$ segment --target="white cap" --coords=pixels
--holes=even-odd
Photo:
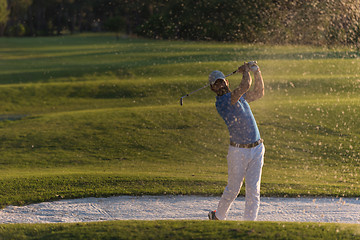
[[[225,80],[225,75],[220,71],[214,70],[216,71],[211,72],[211,74],[209,76],[209,84],[212,85],[216,82],[217,79],[221,79]]]

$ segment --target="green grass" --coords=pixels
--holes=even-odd
[[[30,224],[0,225],[0,238],[3,239],[91,239],[220,239],[319,239],[360,239],[359,227],[355,224],[294,223],[276,222],[241,222],[229,221],[225,222],[203,221],[110,221],[108,222],[102,222],[75,224]]]
[[[264,98],[251,105],[266,145],[266,156],[263,174],[262,196],[326,195],[335,196],[358,196],[360,192],[359,178],[359,112],[359,77],[360,63],[355,52],[345,49],[328,49],[300,46],[277,46],[171,41],[158,41],[135,39],[116,40],[112,35],[79,35],[53,38],[2,38],[0,60],[0,109],[2,113],[0,122],[1,170],[1,181],[5,186],[12,180],[17,190],[26,192],[28,177],[44,182],[44,194],[49,197],[38,197],[43,201],[59,194],[65,197],[109,195],[108,190],[110,183],[99,186],[99,178],[115,178],[125,179],[130,176],[155,183],[152,190],[147,186],[139,190],[133,190],[131,185],[121,184],[111,194],[138,194],[142,191],[157,194],[166,189],[166,194],[179,194],[183,181],[200,180],[205,186],[203,192],[196,189],[183,191],[189,194],[212,194],[219,195],[226,184],[226,156],[228,137],[227,128],[214,109],[214,94],[208,90],[204,90],[184,100],[184,107],[179,107],[179,97],[205,84],[208,73],[214,69],[219,69],[227,73],[233,71],[241,62],[255,59],[259,61],[265,81],[266,93]],[[69,183],[67,194],[56,181],[60,174],[67,183],[88,175],[88,192]],[[22,202],[22,193],[16,196],[5,189],[0,198],[0,206]],[[238,75],[230,77],[231,87],[235,88],[242,78]],[[164,186],[163,178],[176,183],[173,188]],[[24,196],[23,202],[32,201]],[[214,183],[219,184],[217,188],[212,187]],[[98,189],[95,194],[90,188]]]
[[[226,185],[227,175],[226,157],[228,142],[227,128],[214,107],[214,94],[209,90],[204,90],[184,99],[184,106],[178,105],[180,97],[206,84],[208,74],[215,68],[229,74],[244,61],[258,60],[265,82],[265,97],[251,104],[266,146],[265,164],[263,171],[261,195],[266,196],[337,196],[354,197],[360,195],[360,125],[359,118],[360,68],[359,53],[345,48],[327,49],[318,47],[250,45],[231,43],[160,41],[137,39],[117,39],[111,35],[88,35],[45,38],[0,38],[0,206],[14,204],[19,205],[56,199],[96,196],[159,194],[177,194],[220,195]],[[235,88],[242,78],[238,75],[229,77],[231,88]]]

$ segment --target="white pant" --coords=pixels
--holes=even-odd
[[[260,188],[262,168],[264,161],[265,146],[261,144],[253,148],[240,148],[229,146],[227,159],[228,163],[228,183],[219,202],[216,213],[216,217],[220,220],[226,220],[226,215],[232,204],[239,194],[244,179],[245,177],[245,207],[244,220],[249,220],[253,221],[256,220],[258,214],[260,203]]]

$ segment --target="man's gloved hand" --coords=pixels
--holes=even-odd
[[[251,71],[250,66],[248,63],[244,62],[243,69],[244,72],[248,72]]]
[[[257,61],[251,61],[247,63],[248,66],[251,71],[254,72],[259,71],[259,66],[257,65]]]

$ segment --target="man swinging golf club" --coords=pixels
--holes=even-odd
[[[261,176],[265,150],[255,119],[248,103],[261,98],[264,94],[264,85],[260,69],[256,62],[249,62],[239,67],[237,71],[243,75],[242,80],[239,86],[233,92],[229,88],[229,83],[222,72],[218,71],[213,71],[209,76],[209,82],[212,90],[217,94],[216,101],[216,109],[225,122],[228,128],[230,137],[230,144],[227,157],[228,167],[228,182],[219,203],[216,211],[209,212],[208,216],[210,220],[225,220],[228,211],[233,202],[237,197],[240,191],[244,177],[246,186],[244,220],[256,220],[258,214],[260,203],[260,188]],[[250,75],[251,70],[254,75],[254,84],[253,89],[249,90],[252,83],[252,79]]]

